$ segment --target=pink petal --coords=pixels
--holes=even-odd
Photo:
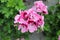
[[[34,4],[36,7],[40,7],[38,6],[42,4],[43,6],[43,1],[35,1]]]
[[[26,22],[25,20],[21,18],[19,22],[21,24],[27,24],[27,20]]]
[[[29,16],[32,20],[37,21],[39,19],[40,15],[35,12],[34,10],[30,9],[29,10],[30,16]]]
[[[28,31],[28,29],[26,27],[22,27],[21,32],[24,33]]]
[[[39,26],[44,25],[44,16],[40,16],[39,20],[37,21],[38,25],[41,25]]]
[[[19,19],[20,15],[17,14],[14,19],[17,20]]]
[[[48,14],[47,6],[41,1],[37,1],[33,3],[35,4],[34,5],[35,7],[37,12],[42,12],[40,13]]]
[[[14,21],[14,23],[18,23],[18,21]]]
[[[33,33],[34,32],[38,29],[37,28],[35,25],[29,24],[28,27],[29,32]]]
[[[20,15],[17,14],[14,19],[15,19],[14,23],[17,23],[19,21]]]

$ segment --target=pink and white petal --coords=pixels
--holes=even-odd
[[[38,8],[36,8],[37,13],[38,12],[42,12],[42,10]]]
[[[39,6],[42,2],[43,4],[43,1],[36,1],[35,0],[34,5],[38,7],[38,4]]]
[[[27,21],[23,20],[25,19],[20,19],[19,23],[23,24],[27,24]]]
[[[44,14],[48,14],[48,10],[46,9],[44,10],[43,11]]]
[[[20,16],[21,15],[17,14],[14,19],[17,20],[18,20]]]
[[[28,32],[28,29],[26,27],[22,27],[21,32],[23,33]]]
[[[33,33],[33,32],[37,30],[37,27],[34,25],[30,25],[32,24],[28,25],[28,28],[29,32]]]
[[[34,21],[35,21],[39,20],[41,16],[39,14],[35,13],[34,15],[33,13]]]
[[[14,23],[18,23],[18,21],[14,21]]]
[[[41,15],[42,21],[44,21],[44,16]]]

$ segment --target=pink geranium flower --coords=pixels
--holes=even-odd
[[[48,14],[47,7],[48,6],[44,6],[46,5],[41,1],[36,1],[35,3],[34,1],[34,6],[31,8],[27,10],[22,11],[20,10],[19,9],[19,14],[16,15],[14,19],[15,19],[14,23],[18,23],[19,25],[18,26],[18,30],[21,30],[22,33],[28,32],[28,31],[32,33],[36,31],[37,31],[37,30],[40,26],[43,31],[44,21],[44,16],[38,14],[37,12],[44,13],[44,14]]]
[[[32,33],[36,31],[37,31],[38,26],[40,26],[44,25],[44,16],[42,16],[36,13],[38,12],[34,11],[32,8],[27,11],[20,11],[20,15],[16,15],[15,18],[15,23],[18,23],[19,23],[18,28],[19,31],[20,29],[22,33],[28,32],[28,31]],[[16,22],[16,21],[17,21],[18,22]]]
[[[48,14],[47,6],[41,1],[38,1],[34,2],[34,4],[35,8],[36,6],[36,11],[39,12],[46,14]]]

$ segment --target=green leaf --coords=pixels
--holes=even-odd
[[[5,0],[1,0],[1,2],[5,2]]]
[[[45,23],[44,30],[51,32],[50,27],[47,23],[46,25]]]
[[[10,14],[8,13],[6,13],[5,16],[7,18],[9,18]]]
[[[1,26],[4,21],[3,19],[0,19],[0,24]]]
[[[60,35],[60,29],[58,32],[57,30],[57,35]]]

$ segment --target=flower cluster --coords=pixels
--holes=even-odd
[[[44,16],[40,14],[48,14],[47,8],[48,7],[44,5],[42,1],[36,1],[35,3],[34,1],[34,6],[31,8],[27,10],[22,11],[20,10],[19,9],[19,14],[16,15],[14,19],[15,19],[14,23],[18,23],[19,25],[18,26],[18,30],[21,30],[22,33],[28,32],[28,31],[32,33],[36,31],[37,31],[37,29],[41,27],[43,31],[44,21]],[[39,11],[40,15],[38,13]]]

